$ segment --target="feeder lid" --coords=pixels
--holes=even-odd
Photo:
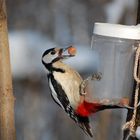
[[[138,25],[133,26],[123,25],[117,24],[101,23],[96,23],[95,22],[94,27],[93,33],[99,35],[113,37],[121,38],[126,39],[140,40],[140,24]]]

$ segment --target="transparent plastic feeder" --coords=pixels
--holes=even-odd
[[[101,76],[101,80],[97,81],[93,81],[93,90],[92,88],[94,99],[103,99],[107,98],[112,99],[126,97],[131,97],[133,89],[133,74],[135,49],[134,45],[140,40],[140,26],[128,26],[115,24],[101,23],[95,23],[93,33],[92,41],[91,46],[93,50],[94,54],[94,58],[96,62],[97,63],[93,64],[96,70],[96,73],[100,73],[102,77]]]
[[[92,94],[90,98],[88,96],[87,98],[90,102],[99,101],[101,102],[107,99],[114,101],[119,103],[119,99],[127,98],[130,100],[132,96],[133,92],[133,88],[134,80],[133,76],[134,62],[136,45],[140,40],[140,25],[134,26],[128,26],[115,24],[101,23],[95,23],[93,33],[92,41],[91,46],[93,53],[93,65],[95,70],[93,73],[101,74],[101,80],[94,80],[89,83],[92,85]],[[127,109],[116,109],[112,110],[108,110],[95,114],[94,121],[93,125],[95,130],[95,139],[100,140],[100,139],[109,140],[118,140],[122,139],[122,126],[126,121],[127,113]]]

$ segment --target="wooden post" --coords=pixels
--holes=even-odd
[[[8,42],[7,22],[6,8],[5,4],[5,0],[0,0],[0,140],[15,140],[15,132],[14,115],[14,100],[15,100],[13,95],[12,84],[11,72],[10,65],[9,51]]]
[[[137,109],[137,111],[135,123],[135,131],[139,125],[140,127],[140,105]],[[140,24],[140,0],[138,0],[137,15],[136,25],[139,24]],[[134,84],[132,97],[131,106],[135,105],[134,104],[134,100],[135,96],[134,98],[135,94],[136,83],[134,80]],[[131,111],[128,111],[127,117],[126,121],[129,121],[132,117],[133,113],[132,109]],[[127,129],[124,133],[123,140],[126,140],[126,138],[129,134],[129,132]],[[139,140],[135,137],[130,137],[129,140]],[[138,69],[138,76],[140,76],[139,73],[140,75],[140,69]],[[139,97],[138,97],[140,101],[140,90],[139,92]]]

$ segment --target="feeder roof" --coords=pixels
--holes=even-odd
[[[111,37],[113,37],[127,39],[140,40],[140,24],[138,25],[130,25],[132,26],[128,25],[113,24],[105,23],[95,23],[93,33],[99,35]]]

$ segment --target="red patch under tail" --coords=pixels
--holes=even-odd
[[[79,105],[76,111],[76,113],[84,117],[87,117],[94,113],[98,111],[102,108],[102,105],[98,103],[90,103],[85,101]]]

